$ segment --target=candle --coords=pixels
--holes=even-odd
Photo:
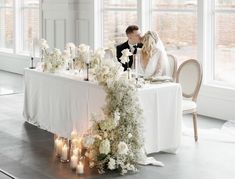
[[[71,133],[71,138],[72,140],[77,138],[78,135],[76,131],[74,129]]]
[[[32,53],[32,57],[35,58],[35,39],[33,39],[32,42],[32,46],[33,52]]]
[[[78,152],[79,152],[78,148],[75,148],[73,151],[73,155],[74,155],[78,156]]]
[[[55,142],[56,153],[57,155],[61,155],[62,151],[62,149],[63,143],[61,139],[57,138]]]
[[[84,172],[84,166],[82,162],[79,162],[79,163],[76,168],[76,173],[79,174],[83,174]]]
[[[87,51],[85,56],[85,60],[86,64],[89,64],[90,62],[90,51]]]
[[[76,168],[78,161],[78,156],[76,155],[72,155],[70,165],[72,169],[76,169]]]
[[[62,153],[61,158],[62,160],[67,161],[68,159],[68,148],[66,144],[65,144],[62,149]]]

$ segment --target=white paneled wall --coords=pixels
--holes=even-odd
[[[43,28],[42,37],[46,39],[49,43],[50,47],[63,49],[67,42],[73,42],[77,45],[83,43],[89,44],[89,45],[93,46],[93,22],[94,22],[92,14],[93,14],[93,2],[95,1],[89,0],[44,0],[42,3],[42,24]]]

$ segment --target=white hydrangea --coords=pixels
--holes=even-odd
[[[120,143],[119,141],[118,148],[118,154],[123,155],[127,155],[128,151],[129,151],[128,147],[126,143],[121,141]]]
[[[112,170],[116,169],[116,163],[115,159],[111,158],[110,158],[108,163],[108,167],[111,171]]]
[[[115,121],[110,118],[103,120],[99,123],[99,125],[101,129],[101,130],[105,131],[105,130],[109,131],[115,128],[117,125],[116,121]]]
[[[99,148],[99,152],[102,154],[106,154],[107,155],[110,151],[110,141],[108,139],[104,139],[106,140],[101,141]]]

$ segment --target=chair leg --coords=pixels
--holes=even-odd
[[[195,111],[193,114],[193,122],[194,130],[194,134],[195,142],[199,141],[198,140],[198,136],[197,127],[197,114]]]

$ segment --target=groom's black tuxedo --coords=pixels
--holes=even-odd
[[[131,49],[128,43],[128,41],[124,42],[123,44],[121,44],[116,47],[117,58],[119,62],[121,61],[120,58],[122,55],[122,50],[127,49],[129,49],[131,52]],[[131,68],[133,61],[133,56],[129,56],[130,62],[129,60],[129,65],[128,63],[122,64],[122,65],[124,69],[125,72],[129,66],[129,68]],[[142,48],[143,44],[139,43],[137,44],[137,48]],[[136,51],[136,49],[134,52],[135,55]]]

